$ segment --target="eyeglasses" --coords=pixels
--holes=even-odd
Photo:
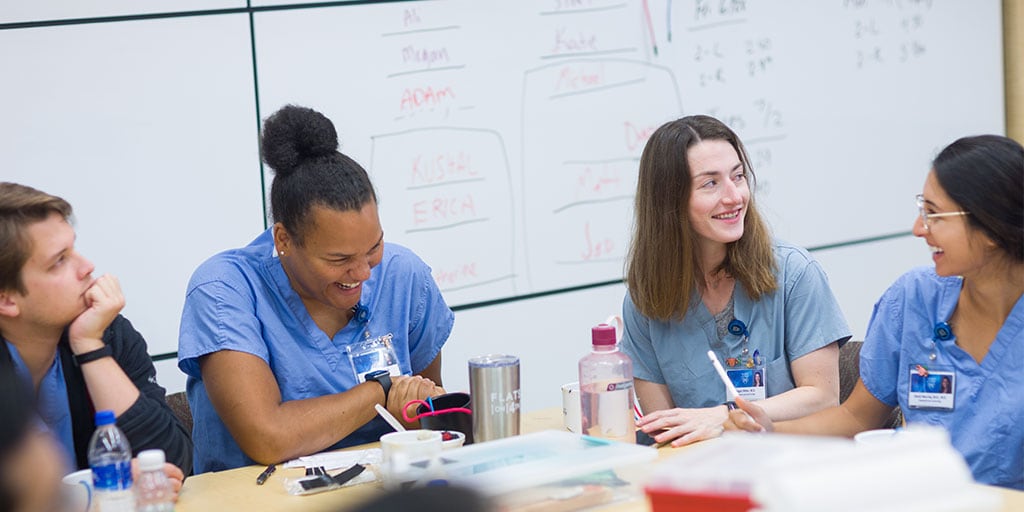
[[[925,201],[922,194],[916,195],[916,203],[925,231],[930,231],[931,219],[944,217],[961,216],[969,215],[970,213],[962,210],[953,212],[927,213],[925,207]]]

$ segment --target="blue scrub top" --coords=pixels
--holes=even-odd
[[[844,342],[852,335],[821,266],[804,249],[776,240],[774,250],[777,263],[777,290],[754,301],[747,294],[741,283],[737,282],[733,295],[735,318],[745,323],[749,332],[749,352],[757,350],[764,359],[767,377],[766,396],[775,396],[796,387],[790,367],[792,361],[834,342]],[[726,401],[726,391],[707,356],[708,349],[715,351],[721,360],[739,356],[742,346],[742,336],[729,334],[719,341],[714,318],[697,295],[692,299],[690,308],[682,321],[663,321],[649,319],[640,313],[627,293],[623,306],[624,333],[620,347],[634,362],[634,378],[667,385],[676,407],[693,408],[714,406]]]
[[[313,321],[276,256],[270,228],[248,246],[218,254],[201,265],[190,279],[180,328],[179,347],[179,368],[188,375],[187,393],[194,420],[194,472],[216,471],[254,464],[241,450],[210,403],[198,364],[200,356],[226,349],[250,353],[266,361],[274,374],[285,402],[343,392],[360,383],[349,359],[349,348],[355,343],[390,334],[402,374],[420,373],[437,357],[452,328],[455,316],[445,303],[426,264],[405,247],[385,243],[382,262],[372,269],[370,279],[364,282],[360,302],[371,313],[365,324],[354,320],[330,339]],[[377,417],[330,448],[336,448],[376,441],[391,428]]]
[[[66,457],[66,461],[76,461],[76,454],[74,445],[72,423],[66,383],[63,372],[61,359],[55,350],[53,362],[47,370],[40,382],[39,388],[36,399],[36,412],[42,422],[57,439]],[[26,389],[32,389],[32,379],[26,364],[15,346],[4,339],[13,361],[16,374],[25,381]]]
[[[912,270],[899,278],[876,303],[860,356],[861,379],[872,396],[890,406],[900,406],[908,423],[921,423],[943,427],[950,433],[952,444],[963,455],[978,482],[1024,490],[1024,296],[1018,300],[980,364],[956,344],[956,337],[944,341],[933,338],[936,323],[947,322],[957,305],[963,281],[961,277],[940,277],[931,266]],[[909,409],[910,367],[918,364],[939,371],[955,371],[954,410]],[[937,356],[933,362],[929,357],[933,352]]]

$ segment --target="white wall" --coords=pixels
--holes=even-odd
[[[853,339],[863,341],[874,303],[896,278],[914,267],[932,265],[931,254],[923,240],[908,235],[903,237],[888,240],[813,252],[814,258],[819,261],[827,273],[833,290],[852,330]],[[908,227],[913,220],[912,216],[907,219]]]
[[[466,362],[470,357],[492,353],[506,353],[519,356],[522,388],[522,407],[527,410],[560,405],[561,396],[559,388],[562,384],[577,380],[577,360],[590,351],[591,339],[590,327],[602,322],[611,314],[619,314],[625,290],[624,285],[616,284],[576,292],[566,293],[490,307],[457,312],[454,331],[443,352],[444,364],[443,379],[447,390],[468,390],[468,368]]]

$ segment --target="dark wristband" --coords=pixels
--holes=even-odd
[[[384,406],[387,406],[390,388],[392,383],[391,384],[390,372],[387,370],[378,370],[367,374],[366,373],[365,379],[367,382],[372,381],[377,382],[382,388],[384,395]]]
[[[112,356],[112,350],[109,345],[105,345],[98,349],[74,356],[76,364],[80,366],[93,361],[106,357]]]

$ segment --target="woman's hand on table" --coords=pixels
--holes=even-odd
[[[773,422],[762,408],[754,403],[738,397],[734,400],[738,408],[730,411],[727,419],[723,424],[724,430],[739,430],[751,432],[768,432],[773,431]]]
[[[644,416],[637,424],[640,429],[654,438],[657,443],[661,444],[671,441],[671,446],[678,447],[699,441],[720,436],[723,431],[723,422],[729,417],[725,405],[707,408],[677,408],[655,411]]]

